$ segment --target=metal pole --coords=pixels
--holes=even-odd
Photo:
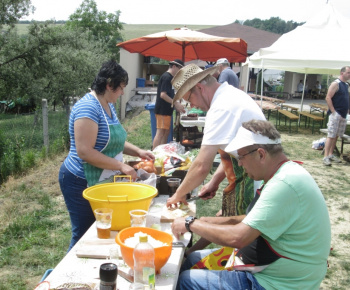
[[[263,74],[263,58],[262,61],[262,67],[261,74],[262,72],[261,77],[261,110],[263,106],[262,107],[262,103],[263,89],[263,82],[264,84],[263,77],[264,77]]]
[[[43,123],[43,133],[44,145],[46,149],[46,155],[48,155],[49,146],[49,142],[48,125],[48,108],[47,101],[46,99],[42,99],[42,105]]]

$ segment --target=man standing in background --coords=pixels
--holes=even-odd
[[[231,69],[230,64],[226,58],[222,58],[218,60],[217,59],[216,67],[217,65],[220,74],[218,78],[218,82],[220,83],[224,83],[225,81],[229,84],[237,88],[239,88],[239,81],[237,76],[233,70]]]
[[[169,66],[168,70],[164,73],[162,75],[158,82],[157,95],[155,107],[155,114],[157,126],[157,130],[153,142],[153,150],[159,145],[167,143],[168,136],[170,132],[171,124],[171,119],[173,112],[172,102],[174,97],[174,90],[171,81],[175,75],[184,65],[182,61],[178,59],[174,59],[176,60],[169,62]],[[185,111],[183,106],[179,102],[175,102],[174,106],[177,111],[184,113]]]
[[[349,85],[347,82],[350,78],[350,66],[346,66],[341,69],[339,78],[333,81],[329,87],[326,97],[326,101],[329,109],[327,113],[329,116],[329,120],[327,125],[328,131],[327,139],[325,145],[324,155],[323,162],[325,166],[331,166],[331,162],[341,163],[341,160],[332,154],[335,148],[338,137],[342,137],[346,129],[347,121],[347,115],[349,112]]]

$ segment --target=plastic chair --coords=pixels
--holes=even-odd
[[[46,271],[42,277],[39,283],[43,282],[47,277],[53,270],[54,269],[50,269],[46,270]]]

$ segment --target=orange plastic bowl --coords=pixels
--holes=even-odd
[[[142,232],[151,236],[155,239],[167,244],[168,245],[160,247],[155,249],[155,267],[156,273],[160,273],[160,269],[165,265],[171,255],[173,238],[170,234],[155,229],[143,227],[130,227],[122,230],[118,233],[115,239],[116,243],[120,246],[121,253],[124,261],[129,267],[133,269],[134,265],[133,252],[134,248],[129,247],[124,244],[124,241],[128,238],[133,237],[135,233]]]

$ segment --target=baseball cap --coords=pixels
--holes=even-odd
[[[281,144],[281,139],[270,139],[266,136],[263,136],[263,135],[259,133],[255,133],[242,127],[240,127],[235,137],[228,145],[225,149],[226,152],[235,156],[237,155],[237,151],[242,148],[252,145],[257,144]]]
[[[184,62],[183,61],[179,59],[176,59],[168,63],[170,64],[182,67],[184,66]]]
[[[225,58],[221,58],[217,60],[216,65],[223,64],[229,64],[229,61]]]

